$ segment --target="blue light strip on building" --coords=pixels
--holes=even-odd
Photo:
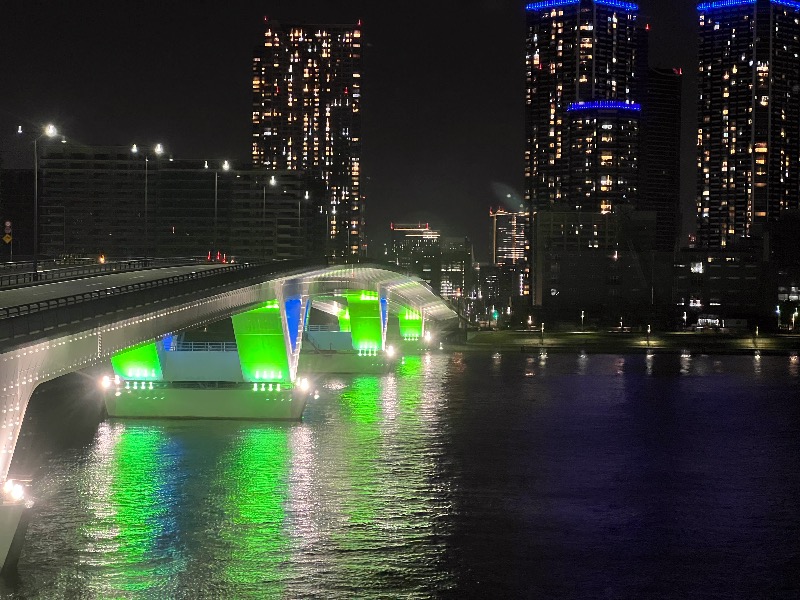
[[[775,4],[795,9],[796,10],[800,10],[800,2],[793,0],[772,0],[772,3]]]
[[[579,4],[580,0],[546,0],[544,1],[536,2],[526,5],[526,11],[539,11],[571,5],[575,5]]]
[[[616,101],[600,100],[602,101],[579,102],[570,104],[567,109],[568,112],[583,110],[626,110],[640,112],[641,110],[641,105],[637,103],[626,102],[622,101]]]
[[[634,12],[638,11],[639,8],[637,4],[629,2],[625,2],[620,0],[595,0],[596,4],[620,9],[625,11]]]
[[[526,6],[526,11],[539,11],[579,4],[581,0],[545,0],[543,1],[531,3]],[[627,11],[636,12],[639,8],[637,4],[620,0],[595,0],[595,4],[605,6],[616,8]]]
[[[754,5],[757,0],[717,0],[715,1],[702,3],[697,6],[697,10],[701,12],[711,11],[711,10],[727,8],[732,8],[745,5]]]
[[[697,6],[697,10],[701,12],[711,11],[716,9],[735,8],[741,6],[755,5],[757,0],[717,0],[715,1],[702,3]],[[800,1],[794,0],[771,0],[771,3],[795,9],[796,10],[800,10]]]

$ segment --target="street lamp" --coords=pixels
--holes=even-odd
[[[33,233],[33,280],[38,282],[38,141],[44,137],[53,138],[58,135],[58,131],[55,125],[51,124],[47,124],[40,135],[34,138],[34,198]],[[24,134],[22,125],[18,126],[17,134]],[[62,143],[67,142],[62,136]]]
[[[792,331],[794,331],[795,327],[795,321],[798,316],[798,311],[797,307],[792,316]]]
[[[584,328],[584,324],[585,312],[583,309],[581,312],[581,329],[583,332]]]
[[[146,153],[144,157],[145,165],[145,177],[144,200],[144,261],[145,265],[147,267],[149,250],[149,229],[148,206],[148,173],[149,157]],[[161,143],[157,143],[153,149],[153,153],[159,158],[164,152],[164,148]],[[139,151],[138,145],[134,143],[131,148],[131,153],[137,155]]]
[[[779,304],[777,307],[776,305],[776,311],[778,326],[778,331],[780,331],[781,321],[781,312]]]
[[[214,172],[215,176],[214,185],[214,214],[213,237],[213,252],[218,253],[217,243],[218,239],[218,179],[219,169],[215,169]],[[222,170],[226,172],[230,170],[231,166],[228,160],[224,160],[221,166]],[[209,168],[208,161],[205,161],[204,168]]]

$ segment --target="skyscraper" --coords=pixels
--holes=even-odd
[[[492,220],[492,241],[493,265],[506,264],[515,265],[519,263],[527,264],[530,247],[527,240],[529,214],[522,205],[518,211],[509,211],[502,207],[495,210],[490,209],[489,215]]]
[[[640,133],[641,158],[640,165],[641,170],[638,209],[656,212],[655,251],[672,252],[676,246],[681,225],[680,210],[680,150],[681,132],[682,70],[675,68],[651,68],[646,70],[643,65],[642,89],[642,125]]]
[[[527,4],[527,70],[525,178],[525,199],[530,202],[534,211],[558,205],[575,209],[609,213],[619,204],[634,202],[637,191],[638,124],[641,107],[635,95],[638,5],[618,0],[545,0]]]
[[[501,207],[496,210],[490,210],[490,217],[492,221],[492,264],[498,268],[499,277],[509,279],[513,282],[508,286],[510,298],[530,297],[530,266],[529,259],[531,250],[530,245],[530,214],[522,205],[517,212],[507,210]]]
[[[316,174],[326,183],[328,196],[328,256],[343,260],[365,252],[364,213],[361,183],[361,75],[362,71],[361,24],[353,25],[285,25],[266,19],[263,43],[254,52],[252,72],[253,108],[252,158],[254,165],[281,170],[302,170]]]
[[[698,235],[700,245],[713,251],[747,245],[754,238],[759,238],[767,224],[778,219],[783,209],[798,208],[800,194],[800,2],[792,0],[719,0],[699,4],[699,84],[698,163],[699,173],[697,203]]]

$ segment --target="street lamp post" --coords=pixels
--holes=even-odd
[[[213,233],[213,250],[212,254],[216,254],[218,251],[217,245],[218,239],[218,179],[219,169],[215,169],[214,172],[215,176],[214,183],[214,210]],[[228,160],[224,160],[221,167],[224,172],[230,170],[230,164]],[[206,161],[204,166],[208,169],[208,161]]]
[[[148,263],[149,247],[149,227],[148,204],[148,173],[149,157],[146,153],[144,157],[145,165],[145,177],[144,200],[144,261],[146,267]],[[164,149],[162,143],[157,143],[152,151],[159,157],[164,153]],[[139,149],[135,143],[131,146],[131,153],[135,155],[138,154]]]
[[[581,312],[581,329],[583,332],[584,328],[584,324],[585,312],[583,309]]]
[[[798,309],[796,309],[793,314],[792,317],[792,331],[794,331],[795,327],[795,321],[798,316]]]
[[[58,135],[57,127],[53,124],[49,124],[44,127],[42,134],[34,138],[33,144],[34,146],[34,203],[33,226],[33,280],[38,282],[38,185],[38,143],[41,138],[45,137],[52,138]],[[17,134],[24,134],[23,129],[20,125],[17,130]],[[62,137],[62,143],[67,142]]]
[[[263,187],[262,216],[262,233],[261,237],[262,241],[261,243],[262,247],[262,258],[266,260],[266,238],[267,240],[266,231],[266,208],[267,188],[265,184]]]
[[[778,327],[778,331],[780,331],[781,323],[781,314],[780,305],[777,305],[776,308],[777,321]]]

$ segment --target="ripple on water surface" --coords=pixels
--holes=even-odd
[[[795,503],[800,494],[800,411],[797,358],[764,357],[536,355],[520,354],[461,354],[408,357],[394,375],[331,377],[318,383],[321,395],[308,406],[301,424],[199,421],[102,421],[85,436],[87,415],[74,408],[88,401],[85,393],[52,392],[32,402],[15,468],[33,469],[37,498],[15,582],[6,583],[5,598],[284,598],[577,597],[582,598],[797,597],[800,521]]]

